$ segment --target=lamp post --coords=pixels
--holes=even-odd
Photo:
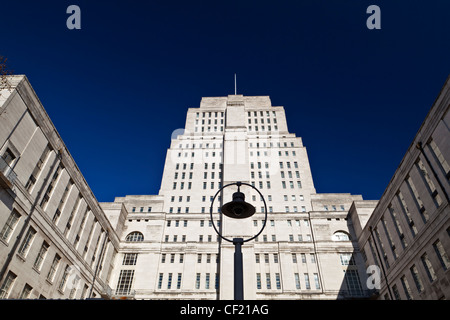
[[[267,206],[264,198],[260,191],[255,187],[247,183],[241,182],[235,182],[226,185],[219,189],[212,200],[210,208],[210,217],[212,225],[219,237],[228,242],[232,242],[235,247],[234,260],[234,300],[243,300],[243,270],[242,249],[242,245],[246,242],[248,242],[254,239],[261,234],[265,227],[267,219]],[[219,212],[220,216],[222,214],[234,219],[244,219],[252,216],[256,212],[255,207],[245,201],[245,195],[240,191],[240,187],[244,185],[248,186],[256,190],[259,194],[264,203],[265,215],[262,227],[258,233],[252,237],[244,240],[243,238],[237,238],[229,239],[225,237],[219,232],[214,223],[213,216],[213,204],[218,194],[224,189],[235,184],[239,188],[232,196],[233,200],[231,202],[224,204]]]

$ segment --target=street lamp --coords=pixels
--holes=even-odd
[[[267,219],[267,207],[265,199],[259,190],[255,187],[247,183],[241,182],[235,182],[226,185],[219,189],[212,200],[210,208],[210,217],[212,225],[217,234],[224,240],[233,243],[235,247],[234,260],[234,300],[243,300],[243,271],[242,252],[241,248],[244,243],[252,240],[261,234],[265,227]],[[235,184],[238,188],[237,192],[233,193],[232,201],[223,205],[218,214],[222,214],[234,219],[242,219],[250,217],[256,212],[255,207],[245,201],[245,195],[240,191],[240,187],[243,185],[249,186],[257,191],[264,203],[265,213],[263,224],[261,229],[257,234],[250,238],[245,240],[242,238],[233,238],[232,240],[225,237],[219,232],[214,223],[213,216],[213,204],[218,194],[224,189]]]

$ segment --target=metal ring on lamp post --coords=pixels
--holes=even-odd
[[[244,240],[243,239],[243,243],[248,242],[254,239],[260,235],[264,229],[266,224],[267,218],[267,207],[266,202],[263,196],[259,190],[257,188],[250,184],[242,182],[235,182],[226,185],[219,189],[216,193],[211,203],[210,210],[210,218],[215,231],[223,240],[233,243],[233,240],[231,240],[221,235],[221,234],[217,229],[214,222],[212,214],[213,214],[213,205],[216,198],[219,193],[224,189],[232,185],[236,185],[239,187],[242,185],[246,185],[256,190],[262,199],[264,203],[265,213],[265,217],[263,221],[263,225],[260,231],[254,236],[248,239]],[[222,213],[220,209],[218,214],[222,215]]]

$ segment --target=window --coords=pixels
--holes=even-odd
[[[3,241],[8,242],[10,237],[14,230],[17,224],[17,223],[21,216],[16,210],[13,210],[0,233],[0,239],[5,240]]]
[[[309,276],[306,272],[304,275],[305,281],[305,285],[306,289],[311,289],[310,285]]]
[[[341,265],[347,266],[350,265],[355,265],[355,262],[352,254],[350,253],[343,253],[339,255],[341,256],[340,257]]]
[[[423,285],[421,280],[417,269],[415,265],[413,265],[410,269],[410,271],[417,289],[419,293],[421,293],[423,289]]]
[[[259,273],[257,273],[256,276],[257,289],[261,289],[261,274]]]
[[[120,273],[118,282],[116,290],[116,294],[121,295],[126,295],[130,293],[133,280],[134,276],[134,270],[121,270]],[[162,274],[160,274],[159,282],[157,287],[161,288],[162,282]]]
[[[436,278],[436,276],[434,270],[430,261],[428,258],[427,254],[426,253],[421,256],[421,260],[425,269],[430,282],[433,282]]]
[[[266,287],[267,289],[271,289],[271,282],[270,273],[266,273]]]
[[[442,200],[434,184],[434,183],[430,177],[426,168],[420,159],[416,164],[421,175],[424,181],[425,181],[429,191],[431,194],[435,203],[436,207],[440,206],[442,202]]]
[[[29,178],[29,179],[26,184],[25,187],[29,192],[35,183],[44,165],[44,163],[48,155],[51,150],[49,146],[50,145],[47,145],[37,164]]]
[[[298,273],[294,273],[294,274],[296,289],[301,289],[300,284],[300,280],[299,275]]]
[[[407,221],[411,231],[413,238],[417,233],[417,229],[411,216],[408,208],[405,201],[402,193],[398,191],[397,196],[397,197],[401,205],[406,221]]]
[[[347,290],[349,291],[351,295],[360,295],[362,294],[362,290],[360,281],[359,276],[357,270],[347,269],[348,270],[344,270],[345,276],[345,281],[347,286]]]
[[[281,285],[280,274],[278,273],[275,274],[276,278],[276,287],[277,289],[281,289]]]
[[[60,282],[59,287],[58,289],[62,292],[64,291],[68,276],[71,270],[71,268],[68,264],[65,269]]]
[[[210,285],[210,273],[206,273],[205,280],[205,289],[209,289]]]
[[[412,295],[411,290],[409,286],[408,282],[404,274],[400,279],[406,296],[408,300],[412,300]]]
[[[136,265],[137,258],[138,254],[136,253],[125,253],[124,256],[123,260],[122,265]]]
[[[397,300],[401,300],[401,298],[396,284],[395,283],[392,287],[392,288],[394,295],[395,299]]]
[[[168,276],[167,289],[171,289],[172,281],[172,273],[169,273]]]
[[[435,142],[435,141],[431,139],[429,143],[430,146],[433,152],[436,159],[437,159],[441,166],[441,168],[447,177],[449,176],[450,171],[450,167],[445,159],[442,154],[439,148]]]
[[[44,241],[38,254],[35,261],[33,266],[35,269],[40,270],[43,261],[47,253],[49,246],[49,244],[48,243]]]
[[[30,227],[27,232],[25,237],[18,252],[21,256],[26,257],[32,242],[36,233],[36,231],[31,227]]]
[[[201,277],[200,273],[197,273],[196,276],[196,283],[195,287],[196,289],[200,289],[200,283]]]
[[[178,273],[177,282],[177,289],[180,289],[181,287],[182,274],[180,273]]]
[[[437,240],[434,244],[433,242],[433,247],[444,270],[446,270],[449,268],[450,264],[450,262],[446,252],[440,240]]]
[[[128,234],[126,238],[126,241],[129,242],[140,242],[144,241],[144,238],[142,233],[138,232],[133,232],[129,234]]]
[[[338,231],[333,234],[332,239],[334,241],[350,241],[350,237],[349,236],[346,232],[340,231]]]
[[[55,186],[57,182],[59,176],[63,168],[60,164],[53,176],[51,181],[40,203],[40,207],[44,209],[50,198],[50,194]]]
[[[319,278],[317,273],[314,273],[313,275],[315,283],[315,285],[316,289],[320,289],[320,285]]]
[[[26,283],[22,292],[19,297],[19,299],[29,299],[31,294],[32,289],[34,289],[29,285],[27,284]]]
[[[53,282],[53,280],[60,262],[61,258],[57,253],[54,258],[48,274],[47,275],[47,280],[50,280],[48,281]]]
[[[13,284],[17,276],[13,273],[10,270],[0,288],[0,299],[4,299],[8,298],[8,296],[12,287]]]

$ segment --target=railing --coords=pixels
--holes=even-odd
[[[4,159],[1,156],[0,159],[0,173],[6,178],[10,185],[7,186],[10,188],[17,178],[17,175]]]

